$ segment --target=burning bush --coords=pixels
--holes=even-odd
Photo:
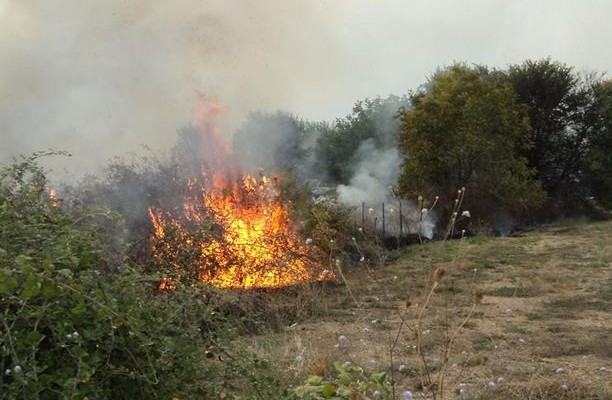
[[[0,310],[3,316],[0,325],[0,398],[48,399],[63,398],[163,399],[174,398],[223,398],[243,391],[248,397],[255,392],[261,398],[277,398],[268,391],[276,390],[267,373],[267,365],[251,356],[229,348],[228,342],[236,331],[232,317],[218,311],[217,304],[203,297],[202,286],[182,287],[170,293],[161,292],[146,283],[156,281],[155,276],[143,275],[122,262],[111,273],[105,272],[105,251],[101,244],[110,239],[99,230],[98,214],[83,209],[77,219],[60,207],[60,199],[48,195],[45,176],[33,157],[0,171]]]
[[[202,280],[221,288],[239,288],[244,289],[288,286],[297,283],[331,278],[316,260],[314,248],[306,244],[297,231],[292,220],[289,208],[280,198],[276,180],[261,174],[258,178],[248,175],[234,181],[215,175],[210,178],[204,174],[201,181],[194,185],[193,195],[187,199],[178,215],[155,208],[149,210],[155,232],[151,239],[154,258],[158,264],[173,276],[188,274],[194,278]]]
[[[333,274],[326,272],[316,260],[314,248],[306,244],[293,221],[290,208],[279,195],[279,183],[277,178],[271,178],[260,172],[257,177],[244,172],[239,168],[228,142],[221,136],[214,119],[224,108],[214,101],[203,98],[197,112],[195,126],[199,135],[194,138],[199,148],[199,153],[192,157],[200,162],[201,173],[190,180],[188,194],[183,200],[181,207],[171,210],[155,207],[148,208],[154,230],[151,240],[153,257],[157,264],[171,275],[170,280],[186,275],[221,288],[237,288],[244,289],[278,287],[331,278]]]

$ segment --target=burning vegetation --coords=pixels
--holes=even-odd
[[[154,259],[161,265],[170,266],[169,276],[190,275],[220,288],[246,289],[283,287],[305,282],[329,279],[334,276],[317,261],[315,248],[304,241],[293,221],[289,204],[279,196],[279,178],[266,176],[262,171],[256,176],[240,171],[231,160],[231,148],[223,139],[214,123],[215,116],[224,108],[209,100],[202,100],[197,114],[196,125],[206,144],[207,164],[202,166],[202,174],[191,181],[181,209],[173,211],[150,207],[149,212],[154,231],[150,239]],[[165,278],[160,285],[161,289],[173,289],[172,278]]]

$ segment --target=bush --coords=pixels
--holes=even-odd
[[[386,373],[382,372],[369,374],[363,368],[351,364],[343,365],[336,363],[333,377],[329,380],[319,376],[312,376],[307,379],[303,385],[297,387],[292,391],[293,399],[297,400],[350,399],[363,399],[370,398],[379,400],[390,399],[390,389],[386,379]]]
[[[47,194],[45,174],[36,163],[36,155],[0,171],[0,311],[2,315],[0,330],[0,397],[8,399],[107,398],[117,399],[222,398],[244,394],[244,398],[272,398],[277,389],[265,363],[237,350],[229,351],[227,342],[234,334],[234,324],[202,295],[202,286],[196,284],[171,292],[154,291],[157,278],[139,273],[123,262],[112,267],[113,275],[99,268],[118,259],[107,257],[102,244],[110,239],[99,232],[96,219],[113,217],[111,212],[83,213],[77,218],[68,214]]]

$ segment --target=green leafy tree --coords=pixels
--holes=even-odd
[[[441,204],[451,204],[460,188],[467,187],[465,205],[474,216],[489,217],[501,210],[518,216],[541,202],[543,194],[537,181],[533,179],[533,172],[522,155],[531,148],[531,132],[528,119],[523,107],[517,103],[513,89],[500,73],[487,71],[484,67],[469,67],[462,65],[453,65],[445,70],[438,72],[424,88],[412,96],[413,111],[402,112],[401,147],[405,157],[398,188],[402,194],[412,197],[423,195],[427,197],[440,196]]]
[[[338,183],[348,183],[353,173],[360,145],[367,140],[372,140],[375,148],[386,148],[397,145],[400,121],[397,117],[400,109],[410,106],[408,97],[390,96],[386,98],[367,99],[357,102],[348,116],[337,120],[334,127],[324,130],[318,139],[317,148],[317,157],[321,162],[332,180]]]
[[[593,135],[589,144],[589,149],[586,157],[585,166],[589,180],[591,191],[597,202],[609,209],[612,209],[612,81],[609,80],[597,83],[594,88],[595,98],[595,105],[594,110],[596,114],[596,118]]]
[[[518,97],[520,103],[524,104],[527,108],[532,129],[532,138],[534,145],[526,153],[531,167],[535,168],[539,179],[550,200],[548,209],[558,213],[572,213],[583,202],[586,195],[586,186],[582,168],[594,128],[593,110],[594,102],[593,88],[588,79],[581,79],[569,65],[546,59],[536,61],[528,60],[521,64],[511,66],[508,71],[508,77]]]

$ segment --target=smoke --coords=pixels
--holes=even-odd
[[[425,238],[432,239],[434,235],[438,216],[433,212],[424,212],[416,207],[415,202],[397,199],[392,193],[392,187],[396,182],[401,167],[401,158],[397,146],[382,148],[377,148],[372,140],[365,140],[360,146],[358,152],[358,162],[348,185],[338,185],[336,190],[339,202],[355,209],[355,217],[356,221],[379,231],[383,230],[382,224],[384,220],[384,232],[389,235],[398,235],[400,231],[404,233],[419,234]],[[385,212],[383,217],[383,203]]]
[[[397,147],[381,149],[376,148],[374,142],[370,139],[361,144],[357,153],[359,161],[356,166],[354,173],[348,185],[340,185],[337,187],[338,199],[340,202],[349,206],[360,206],[363,201],[369,205],[378,205],[385,201],[389,202],[389,196],[391,192],[391,187],[397,180],[401,158]]]
[[[606,50],[611,27],[605,16],[610,15],[611,2],[599,1],[589,5],[569,0],[494,2],[484,0],[424,2],[399,0],[303,1],[178,0],[170,3],[166,1],[0,0],[0,164],[16,155],[49,148],[63,149],[75,154],[71,160],[61,160],[68,175],[92,170],[114,155],[137,151],[142,143],[159,150],[173,146],[177,129],[192,121],[200,92],[219,99],[229,107],[221,130],[231,134],[249,111],[284,109],[308,118],[329,120],[341,114],[356,99],[401,92],[418,87],[435,68],[459,60],[500,67],[547,55],[581,68],[610,69],[612,57]]]
[[[73,174],[99,166],[112,156],[138,150],[141,143],[155,149],[167,149],[175,142],[177,129],[193,120],[200,93],[215,97],[228,106],[228,111],[221,120],[221,131],[231,133],[249,110],[272,108],[292,109],[308,101],[308,95],[295,96],[306,88],[326,88],[330,95],[340,90],[336,77],[342,68],[341,50],[329,32],[329,17],[319,5],[308,2],[215,0],[203,2],[199,0],[128,2],[117,0],[98,2],[75,0],[54,1],[0,0],[0,113],[0,163],[18,154],[49,148],[67,150],[75,155],[71,160],[61,160],[68,174]],[[334,61],[319,62],[324,54],[335,54]]]

